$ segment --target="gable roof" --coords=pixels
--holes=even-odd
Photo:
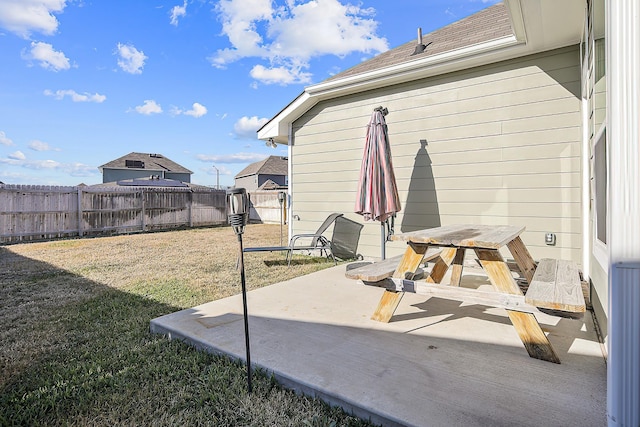
[[[258,186],[258,190],[270,190],[285,189],[287,188],[286,184],[285,186],[280,185],[269,179],[263,183],[259,188]]]
[[[235,176],[236,179],[252,175],[256,175],[260,174],[265,175],[288,175],[288,161],[287,157],[275,156],[272,155],[261,161],[250,164]]]
[[[132,152],[126,155],[100,166],[99,169],[102,172],[104,168],[113,169],[133,169],[155,171],[162,171],[176,173],[183,173],[192,174],[193,172],[174,162],[168,158],[160,154],[156,154]]]
[[[585,0],[504,0],[499,3],[424,36],[422,40],[427,46],[423,53],[411,55],[415,50],[418,41],[406,43],[312,86],[306,87],[303,92],[258,130],[258,138],[281,144],[289,144],[290,125],[319,102],[399,84],[520,57],[580,43],[584,27]]]
[[[420,60],[425,58],[498,39],[515,35],[511,23],[506,5],[501,2],[456,22],[436,30],[422,37],[422,45],[426,47],[422,53],[415,54],[418,43],[417,39],[382,53],[347,70],[325,80],[327,82],[400,64]]]

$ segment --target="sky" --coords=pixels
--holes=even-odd
[[[272,155],[287,156],[287,146],[269,147],[257,138],[257,130],[310,85],[316,84],[380,53],[416,39],[418,27],[426,34],[487,7],[498,0],[39,0],[0,0],[0,181],[9,184],[56,185],[100,184],[102,180],[100,166],[132,152],[159,153],[192,171],[191,183],[210,186],[233,186],[234,176],[248,165]]]

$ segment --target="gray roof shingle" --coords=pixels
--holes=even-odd
[[[153,171],[163,170],[168,172],[179,173],[185,173],[192,174],[193,172],[174,162],[161,154],[154,154],[133,152],[105,164],[99,167],[100,171],[104,168],[115,169],[132,169],[127,166],[127,161],[136,161],[144,163],[144,167],[139,167],[134,169],[141,169]]]
[[[415,61],[440,54],[457,50],[509,36],[514,35],[506,5],[502,2],[489,7],[463,19],[422,36],[422,43],[427,46],[424,52],[414,55],[417,44],[417,39],[380,54],[373,58],[335,75],[325,80],[327,82],[361,74],[408,62]]]
[[[235,178],[239,178],[247,176],[259,174],[276,175],[288,175],[288,157],[274,156],[273,155],[261,161],[250,164],[236,175]]]

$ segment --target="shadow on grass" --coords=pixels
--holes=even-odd
[[[301,425],[310,420],[325,419],[341,425],[368,425],[317,400],[297,396],[292,392],[283,389],[270,377],[261,372],[256,372],[253,395],[246,395],[246,367],[229,358],[200,351],[178,341],[170,341],[163,336],[149,334],[150,320],[180,309],[174,306],[145,296],[114,289],[43,262],[26,258],[0,246],[0,276],[3,295],[0,305],[1,336],[3,344],[0,353],[0,425],[240,425]]]

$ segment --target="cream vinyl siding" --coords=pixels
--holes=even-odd
[[[575,46],[519,59],[322,102],[315,106],[293,124],[292,169],[292,213],[301,219],[293,222],[293,233],[314,231],[330,212],[343,212],[349,218],[363,222],[361,217],[353,213],[367,125],[374,107],[383,106],[390,110],[387,118],[394,166],[403,209],[395,220],[395,233],[447,224],[466,223],[525,225],[524,240],[536,259],[547,257],[581,260],[581,133],[579,48]],[[358,251],[366,257],[380,257],[380,225],[376,222],[366,222],[362,234]],[[388,242],[387,257],[401,253],[405,245],[400,242]],[[557,233],[557,245],[552,247],[544,244],[545,232]]]

